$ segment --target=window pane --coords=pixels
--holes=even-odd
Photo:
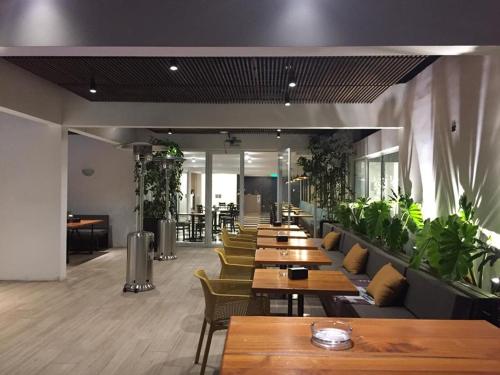
[[[370,199],[375,200],[380,200],[382,192],[382,157],[377,157],[379,158],[368,159],[368,167],[369,187],[368,195]]]
[[[365,160],[357,160],[359,161],[355,161],[355,198],[365,197],[366,195],[366,164]]]
[[[399,162],[398,157],[399,157],[398,153],[394,153],[383,156],[384,166],[384,198],[388,198],[392,195],[392,191],[398,193],[398,178]]]

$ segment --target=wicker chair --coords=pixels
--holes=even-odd
[[[243,246],[231,246],[224,243],[224,249],[226,256],[239,257],[246,257],[255,258],[255,254],[256,250],[254,247]]]
[[[193,275],[200,280],[205,298],[205,314],[195,359],[195,363],[199,363],[199,359],[204,338],[207,323],[210,325],[201,368],[200,374],[203,375],[205,371],[213,333],[218,330],[227,329],[230,317],[232,316],[259,315],[265,315],[269,314],[269,300],[265,297],[256,297],[252,295],[251,288],[251,280],[235,280],[227,279],[225,280],[209,279],[203,270],[197,270]]]
[[[218,255],[221,263],[220,279],[239,279],[246,280],[253,279],[253,276],[255,268],[254,257],[240,256],[233,256],[227,255],[224,249],[219,248],[214,250]]]
[[[223,228],[222,231],[221,236],[223,244],[225,245],[237,247],[256,248],[256,238],[251,239],[245,236],[238,236],[240,235],[233,236],[229,235],[229,234],[225,228]]]
[[[255,228],[249,228],[244,226],[239,223],[236,223],[236,226],[238,230],[240,235],[247,235],[254,236],[254,238],[257,234],[257,229]]]

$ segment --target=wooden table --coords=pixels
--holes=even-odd
[[[307,234],[303,231],[297,230],[284,230],[280,231],[272,230],[258,230],[257,235],[257,237],[262,237],[275,238],[279,235],[285,235],[289,237],[290,238],[307,238]]]
[[[303,239],[291,238],[286,242],[278,242],[275,238],[271,238],[257,237],[257,248],[273,248],[296,249],[309,249],[316,250],[318,249],[318,245],[316,241],[312,239]]]
[[[284,224],[280,226],[274,226],[271,224],[258,224],[257,229],[260,230],[272,230],[281,231],[285,230],[294,231],[298,231],[302,229],[297,225],[288,225]]]
[[[347,295],[358,295],[359,293],[357,289],[347,277],[341,271],[319,270],[309,270],[308,279],[296,280],[290,280],[287,275],[287,270],[279,269],[255,269],[252,285],[252,291],[255,293],[285,293],[289,295],[295,294],[299,294],[298,305],[298,315],[303,316],[304,303],[303,294],[310,294]],[[288,309],[288,314],[292,316],[292,311],[291,298],[289,298]]]
[[[275,249],[257,249],[255,255],[255,264],[266,265],[299,265],[303,266],[320,265],[328,265],[333,264],[331,260],[322,250],[288,250],[288,254],[284,255],[280,255],[283,250]]]
[[[98,219],[86,219],[88,220],[81,219],[80,221],[76,222],[67,222],[67,230],[70,231],[70,237],[73,232],[90,226],[91,230],[90,240],[91,244],[91,253],[93,250],[92,246],[93,242],[94,230],[94,225],[103,223],[105,221]],[[66,260],[66,264],[70,263],[69,262],[69,242],[66,247],[66,253],[67,257]]]
[[[290,217],[290,219],[293,219],[294,223],[294,224],[298,224],[298,219],[301,218],[312,218],[313,216],[312,214],[306,213],[298,213],[292,212],[291,211],[290,216],[287,211],[286,213],[283,213],[283,217],[286,218],[286,217]]]
[[[409,319],[341,319],[350,321],[353,328],[353,348],[345,351],[329,351],[314,346],[311,342],[310,324],[314,321],[331,318],[251,317],[240,317],[235,316],[231,318],[226,340],[221,369],[221,375],[246,374],[305,374],[309,375],[333,373],[342,374],[500,374],[500,330],[485,321],[431,320]]]

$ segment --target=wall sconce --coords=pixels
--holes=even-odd
[[[498,277],[493,277],[491,280],[491,292],[492,294],[496,294],[500,292],[500,278]]]
[[[83,175],[88,177],[92,176],[95,172],[95,170],[91,168],[83,168],[81,171]]]

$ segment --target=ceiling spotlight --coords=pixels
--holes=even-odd
[[[288,86],[291,88],[293,88],[297,86],[297,82],[293,69],[290,67],[287,68],[288,72]]]
[[[276,138],[279,139],[280,139],[281,132],[278,128],[278,130],[276,134]]]
[[[196,161],[196,159],[194,158],[192,158],[192,163],[195,163]]]
[[[288,94],[285,95],[285,100],[284,105],[287,107],[291,106],[291,103],[290,98]]]
[[[173,133],[172,129],[169,129],[168,131],[168,135],[172,135]]]
[[[89,88],[89,92],[93,94],[97,93],[95,80],[94,77],[91,77],[90,82]]]
[[[248,158],[247,163],[252,163],[252,161],[253,160],[249,159]]]
[[[170,60],[170,64],[169,69],[172,71],[177,71],[178,69],[178,67],[176,59],[175,58]]]

